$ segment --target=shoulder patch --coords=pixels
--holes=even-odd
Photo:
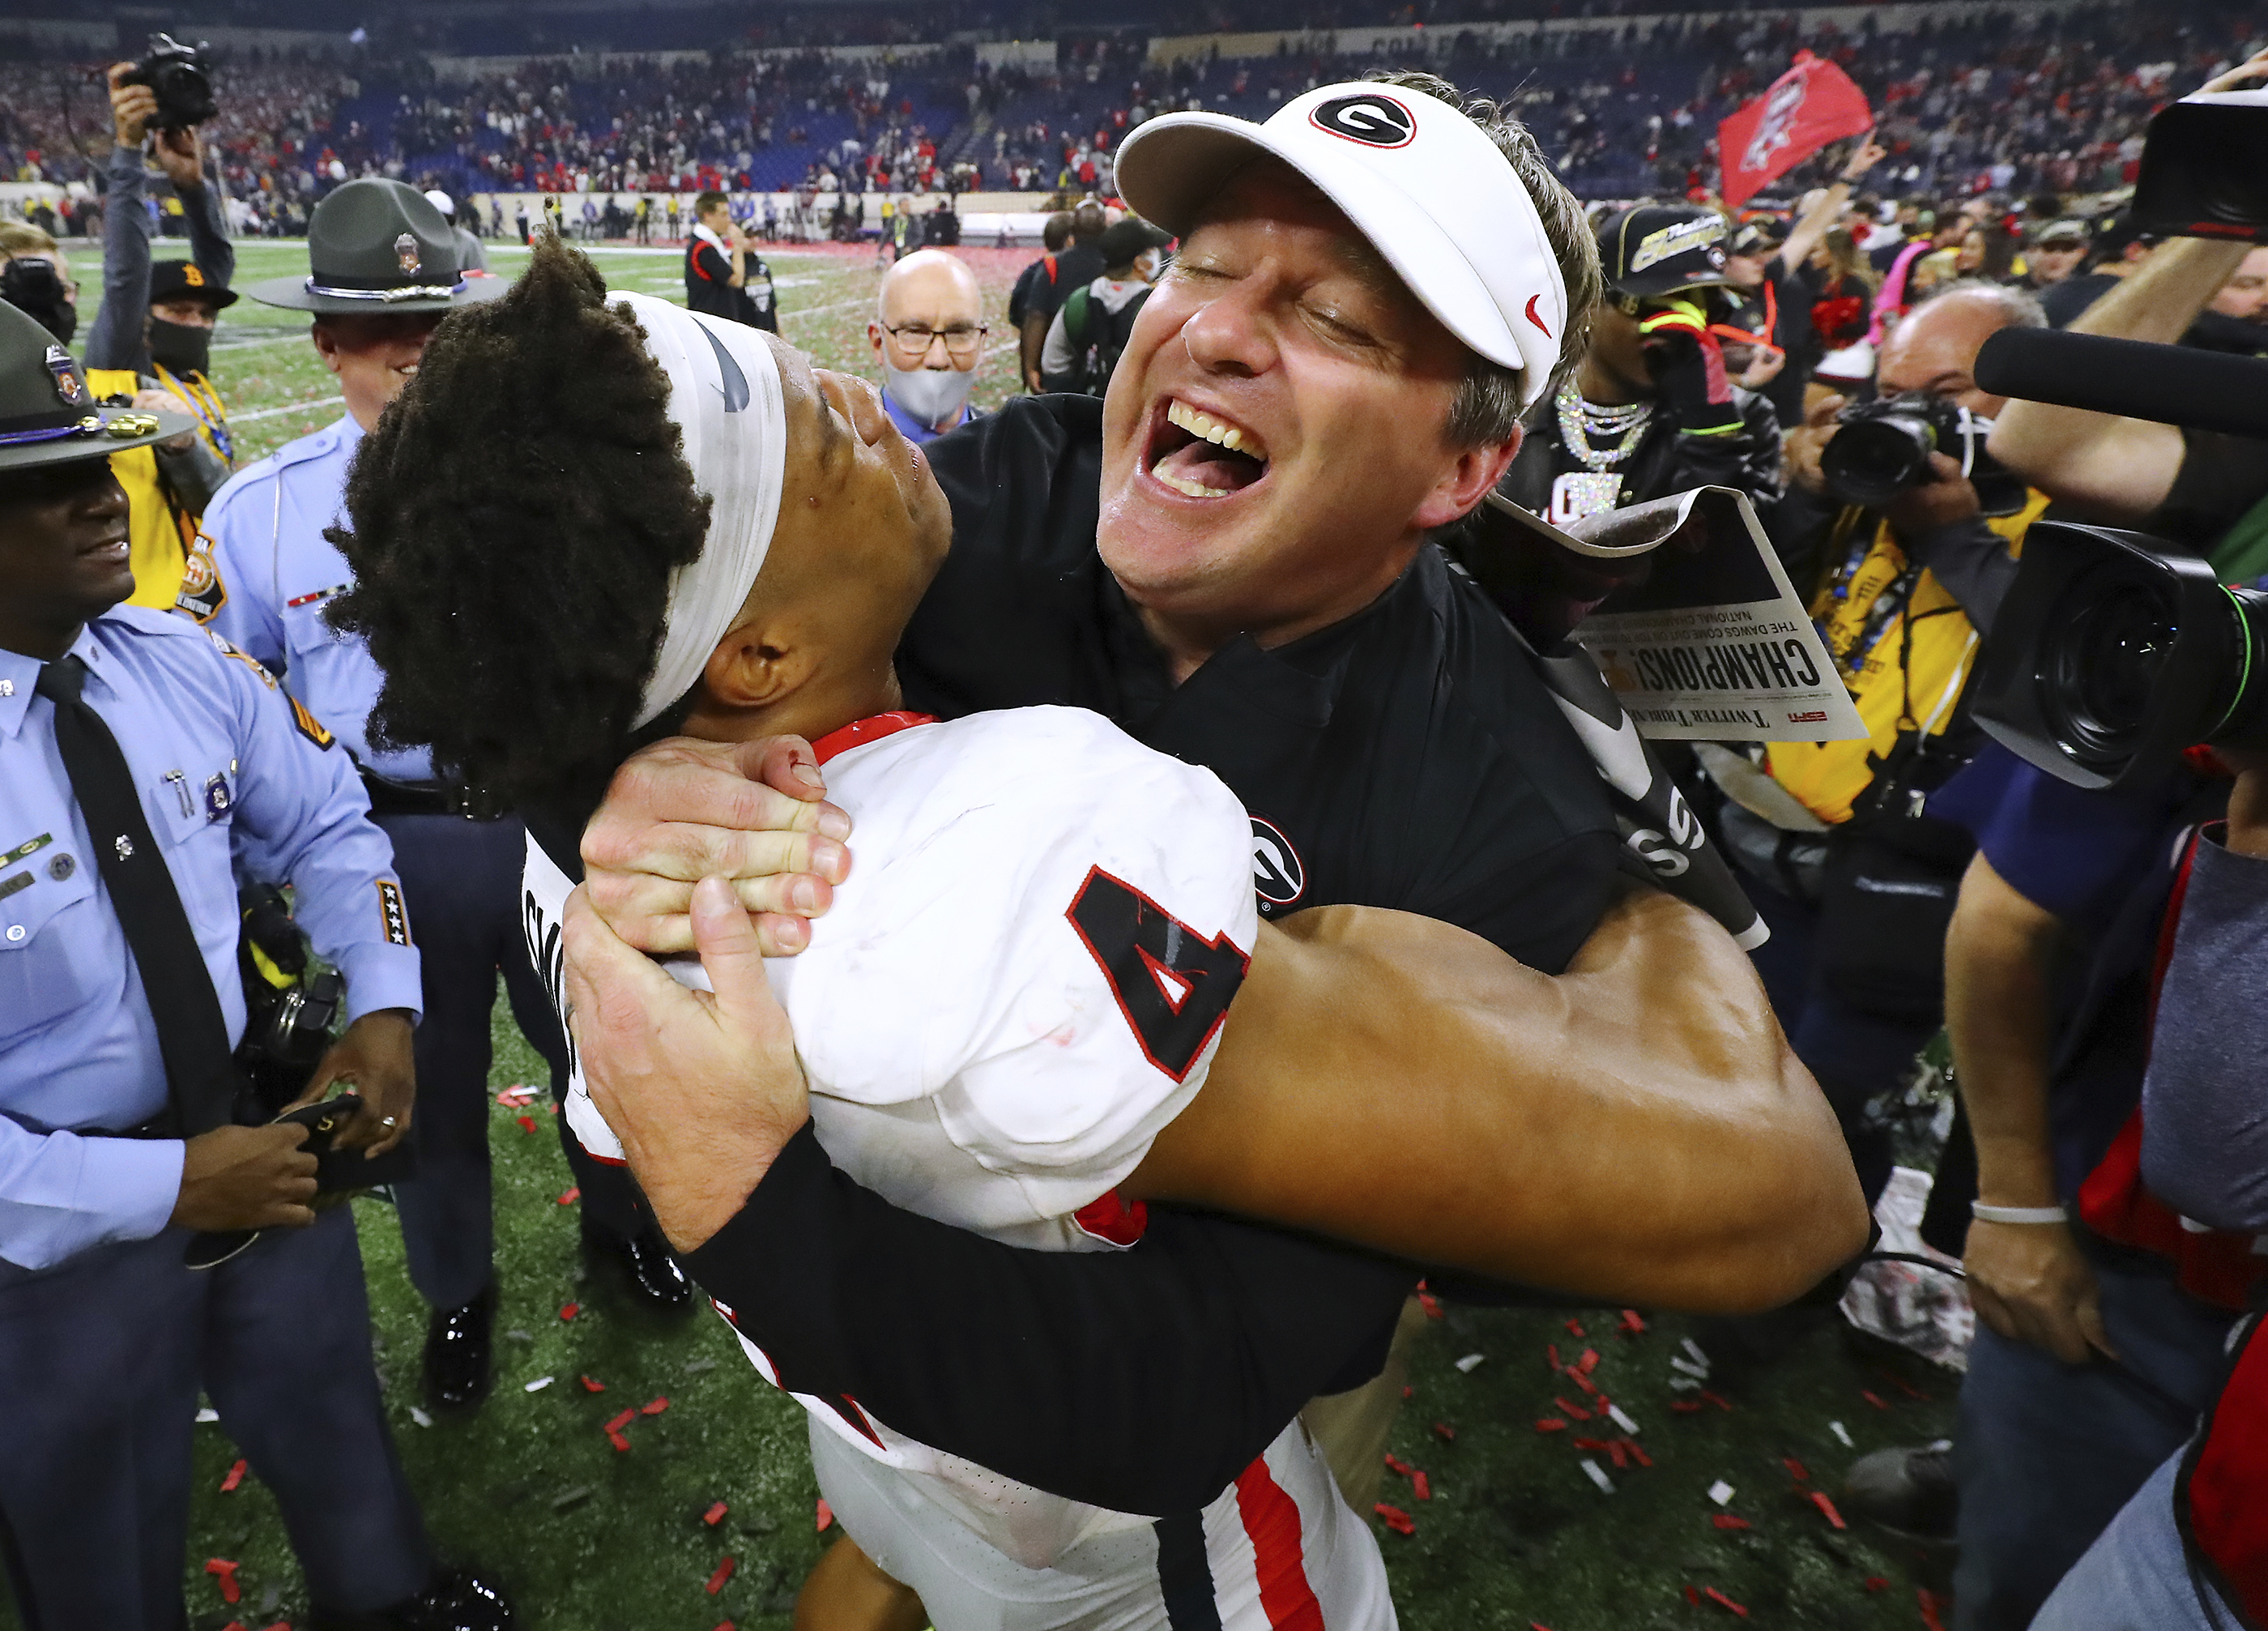
[[[227,600],[226,587],[215,560],[213,540],[200,527],[186,556],[182,584],[177,594],[174,609],[199,625],[209,624]]]
[[[234,646],[217,631],[206,628],[203,631],[219,653],[223,656],[242,663],[255,675],[267,688],[272,690],[277,689],[277,683],[273,675],[254,658]]]
[[[296,697],[286,693],[293,714],[295,724],[301,733],[320,748],[328,749],[335,744],[335,739]]]

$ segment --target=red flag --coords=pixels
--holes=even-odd
[[[1834,141],[1872,129],[1874,121],[1863,93],[1837,65],[1800,50],[1791,69],[1757,99],[1719,123],[1719,143],[1725,204],[1735,210],[1762,188]]]

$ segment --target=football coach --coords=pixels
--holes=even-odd
[[[1129,204],[1183,244],[1136,328],[1106,399],[1028,399],[925,448],[954,513],[953,550],[896,654],[908,707],[939,715],[1049,703],[1094,709],[1145,743],[1214,770],[1250,811],[1262,913],[1277,920],[1315,904],[1395,908],[1469,930],[1513,979],[1569,970],[1618,890],[1619,839],[1599,771],[1503,615],[1431,540],[1482,503],[1521,445],[1520,417],[1572,365],[1602,287],[1581,211],[1516,121],[1426,75],[1310,91],[1260,126],[1205,113],[1165,116],[1128,139],[1117,172]],[[684,950],[695,881],[722,874],[753,911],[814,916],[848,867],[843,813],[796,797],[788,758],[671,741],[631,761],[582,841],[591,901],[570,919],[587,1072],[665,1227],[694,1274],[799,1390],[847,1393],[898,1429],[1052,1491],[1126,1511],[1193,1512],[1309,1400],[1375,1377],[1416,1268],[1222,1215],[1238,1210],[1426,1258],[1491,1268],[1572,1294],[1729,1310],[1786,1302],[1861,1247],[1867,1222],[1846,1155],[1801,1072],[1723,1073],[1717,1103],[1672,1105],[1638,1073],[1611,1094],[1566,1069],[1564,1103],[1523,1104],[1457,1147],[1420,1068],[1360,1089],[1376,1137],[1300,1174],[1269,1170],[1277,1132],[1197,1098],[1136,1177],[1153,1204],[1138,1245],[1101,1255],[1020,1252],[888,1207],[831,1169],[800,1111],[801,1081],[784,1027],[723,1023],[724,1006],[641,978],[626,949]],[[1463,1081],[1534,1073],[1521,1032],[1443,1004],[1440,1030],[1466,1026]],[[1675,1029],[1642,990],[1617,1016],[1625,1031]],[[1424,1010],[1426,987],[1386,980],[1380,1003]],[[770,950],[799,949],[808,927],[770,916]],[[711,885],[702,941],[718,932]]]

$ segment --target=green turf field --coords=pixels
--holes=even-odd
[[[1832,1524],[1805,1492],[1834,1489],[1856,1453],[1949,1430],[1951,1378],[1857,1355],[1835,1329],[1818,1329],[1795,1354],[1722,1407],[1670,1387],[1684,1321],[1657,1317],[1642,1335],[1620,1332],[1616,1310],[1551,1313],[1451,1308],[1424,1332],[1395,1455],[1427,1475],[1429,1500],[1395,1472],[1384,1494],[1415,1526],[1406,1536],[1377,1521],[1403,1624],[1416,1631],[1625,1631],[1734,1626],[1793,1627],[1911,1627],[1925,1624],[1916,1584],[1940,1584],[1907,1547]],[[579,1274],[567,1174],[542,1098],[529,1107],[492,1106],[501,1301],[497,1394],[471,1421],[423,1425],[414,1414],[425,1313],[407,1280],[392,1213],[374,1199],[357,1203],[380,1371],[394,1433],[440,1548],[504,1581],[541,1631],[785,1631],[794,1587],[821,1551],[800,1409],[761,1383],[720,1321],[703,1312],[678,1324],[656,1323]],[[270,1499],[254,1477],[224,1492],[236,1453],[216,1425],[199,1426],[188,1591],[196,1631],[304,1623],[305,1600]],[[305,339],[306,317],[244,300],[223,317],[214,359],[244,458],[256,457],[337,417],[334,387]],[[873,371],[864,334],[876,276],[869,254],[775,253],[787,336],[833,366]],[[1621,1430],[1572,1417],[1592,1396],[1547,1364],[1547,1344],[1571,1365],[1596,1352],[1589,1379],[1634,1421],[1648,1467],[1574,1443],[1624,1437]],[[675,254],[619,250],[599,256],[615,285],[682,296]],[[997,349],[1005,349],[1005,292],[1025,255],[976,249]],[[537,1080],[538,1062],[500,1008],[494,1088]],[[239,283],[306,270],[301,246],[259,244],[241,248]],[[995,402],[1012,386],[1012,360],[991,356],[977,401]],[[99,286],[97,256],[75,251],[85,328]],[[665,1401],[627,1428],[628,1452],[611,1448],[603,1425],[626,1409]],[[226,1605],[205,1561],[235,1561],[243,1600]],[[1587,1458],[1615,1487],[1602,1492],[1582,1469]],[[1734,1487],[1722,1508],[1705,1493],[1719,1480]],[[508,274],[521,258],[517,248],[491,257]]]

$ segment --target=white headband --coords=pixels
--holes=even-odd
[[[628,292],[615,299],[644,329],[645,349],[670,380],[669,417],[681,430],[684,455],[699,490],[712,501],[709,528],[700,557],[673,572],[663,635],[634,727],[644,727],[695,687],[715,648],[747,601],[764,561],[777,520],[785,469],[786,438],[784,391],[777,358],[759,330],[706,317],[648,295]]]

